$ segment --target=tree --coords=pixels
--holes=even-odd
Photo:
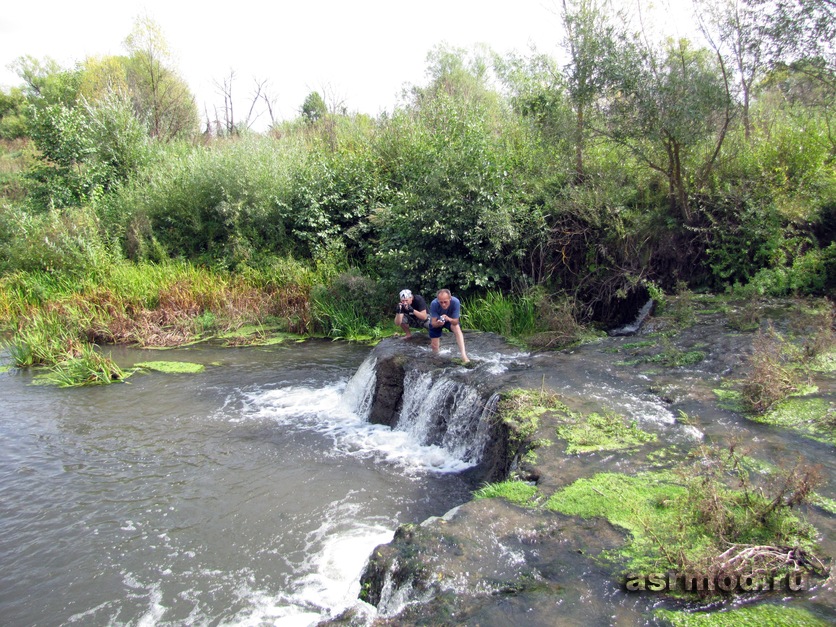
[[[327,113],[326,105],[322,97],[318,92],[314,91],[307,96],[301,107],[300,111],[302,115],[308,123],[313,123],[325,117]]]
[[[569,55],[569,61],[564,70],[569,98],[575,114],[575,170],[576,182],[581,182],[585,179],[584,154],[587,135],[587,116],[595,100],[599,95],[604,85],[605,75],[602,62],[612,57],[614,46],[614,29],[609,23],[605,9],[607,0],[562,0],[562,17],[566,35],[564,45]]]
[[[82,73],[79,88],[80,95],[89,102],[94,102],[100,99],[107,98],[112,92],[127,94],[130,89],[128,77],[129,59],[123,56],[106,56],[102,57],[88,57],[81,65]]]
[[[62,67],[55,61],[47,57],[42,61],[30,56],[24,56],[17,59],[13,65],[14,69],[23,82],[23,92],[29,103],[38,107],[56,104],[62,104],[68,107],[74,107],[78,98],[82,74],[79,69],[67,69]]]
[[[26,109],[27,103],[23,91],[19,88],[12,88],[7,92],[4,90],[0,90],[0,139],[16,139],[27,135]]]
[[[718,54],[730,54],[735,67],[742,100],[742,120],[746,140],[751,139],[752,127],[750,111],[754,87],[767,68],[765,46],[758,27],[758,14],[751,5],[742,0],[702,0],[701,4],[706,19],[701,18],[701,30]]]
[[[663,51],[657,51],[638,39],[626,39],[621,42],[616,62],[610,64],[609,91],[606,103],[607,126],[602,129],[609,137],[628,148],[643,162],[667,178],[670,208],[688,222],[692,219],[689,197],[689,186],[702,184],[706,180],[719,153],[731,120],[730,97],[725,69],[721,59],[714,60],[707,50],[693,50],[687,40],[669,41]],[[713,147],[700,157],[706,143],[713,139]]]
[[[146,16],[136,20],[134,29],[124,42],[128,53],[128,79],[137,117],[148,120],[149,133],[152,137],[165,141],[190,135],[197,131],[199,119],[193,96],[184,80],[169,66],[171,59],[167,43],[158,25],[150,18]]]

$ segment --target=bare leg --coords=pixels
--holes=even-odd
[[[404,330],[405,334],[405,339],[409,339],[411,337],[411,333],[408,322],[404,318],[403,314],[398,313],[400,314],[396,314],[394,321],[395,325],[400,326]]]
[[[467,363],[470,361],[466,353],[465,348],[465,344],[462,329],[461,331],[460,325],[456,324],[457,325],[451,325],[451,329],[455,337],[461,356],[463,362]]]
[[[439,351],[440,338],[431,338],[431,346],[432,350],[434,353],[438,353]]]

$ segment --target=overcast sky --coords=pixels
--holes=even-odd
[[[199,109],[220,107],[223,101],[217,87],[234,70],[233,90],[237,97],[245,100],[253,90],[254,80],[267,81],[267,89],[275,100],[278,119],[295,118],[306,95],[316,89],[329,101],[342,100],[349,111],[374,115],[393,108],[404,85],[424,83],[427,53],[440,44],[469,49],[482,43],[503,54],[513,51],[525,55],[535,46],[541,52],[559,56],[562,33],[558,11],[560,0],[428,0],[407,3],[394,0],[320,0],[311,2],[275,0],[258,6],[255,2],[171,0],[116,1],[112,0],[28,0],[8,2],[0,12],[0,87],[16,86],[21,82],[8,66],[20,56],[51,57],[67,67],[88,57],[125,54],[124,42],[139,15],[149,15],[160,27],[174,55],[175,67],[196,94]]]

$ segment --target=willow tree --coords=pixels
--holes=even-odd
[[[608,91],[604,107],[606,125],[602,129],[610,138],[629,149],[641,161],[667,178],[670,209],[688,223],[694,217],[689,198],[692,187],[704,184],[719,154],[732,118],[732,110],[728,78],[723,61],[704,49],[693,49],[687,40],[670,41],[659,51],[639,39],[622,40],[615,60],[609,64]]]
[[[614,47],[614,30],[607,17],[609,4],[606,0],[562,0],[562,18],[566,34],[564,44],[569,56],[569,61],[564,70],[568,94],[575,116],[574,148],[575,152],[575,172],[577,183],[585,179],[584,153],[588,131],[587,116],[601,93],[605,82],[602,60],[611,58]]]
[[[758,25],[759,19],[758,11],[743,0],[697,0],[700,8],[701,30],[717,53],[726,55],[734,65],[736,77],[741,99],[741,114],[745,137],[748,141],[751,137],[752,127],[750,112],[754,88],[767,69],[767,49]]]
[[[199,118],[194,99],[188,86],[172,67],[172,60],[168,45],[158,25],[150,18],[146,16],[137,19],[133,30],[124,43],[128,52],[128,78],[137,117],[147,120],[150,136],[166,141],[179,137],[188,136],[198,130]]]

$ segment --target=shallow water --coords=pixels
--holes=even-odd
[[[470,487],[458,476],[432,466],[438,452],[418,445],[402,434],[365,424],[347,405],[341,392],[370,349],[328,342],[310,342],[266,349],[216,349],[201,347],[162,352],[116,349],[114,355],[122,366],[157,358],[205,363],[207,370],[197,375],[134,374],[128,384],[72,389],[32,386],[31,374],[11,372],[0,376],[0,613],[5,625],[283,624],[308,625],[358,603],[360,571],[373,547],[389,540],[399,524],[424,520],[468,498]]]

